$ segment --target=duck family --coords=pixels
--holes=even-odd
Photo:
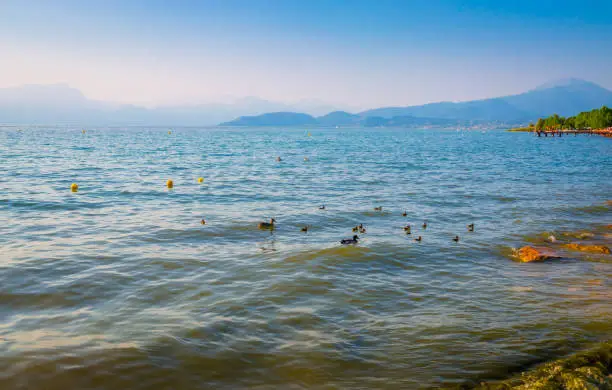
[[[366,233],[366,230],[362,223],[352,228],[352,230],[353,232]]]
[[[259,222],[257,227],[262,230],[271,230],[275,229],[276,223],[276,218],[270,218],[269,222]],[[353,245],[359,242],[360,238],[356,234],[351,238],[343,239],[339,242],[343,245]],[[362,223],[351,228],[354,233],[366,234],[366,229]],[[412,235],[412,228],[410,224],[407,224],[402,228],[406,235]],[[475,225],[472,223],[467,225],[468,232],[474,232]],[[307,225],[300,228],[301,232],[307,233],[311,227]],[[423,238],[420,235],[413,239],[416,242],[421,242]],[[428,225],[427,221],[424,221],[422,225],[423,230],[427,229]],[[460,240],[458,234],[451,240],[458,243]],[[203,226],[208,223],[203,217],[200,222]],[[377,211],[382,211],[382,206],[373,208]],[[325,209],[325,205],[321,205],[318,209]],[[408,212],[404,211],[401,216],[406,216]]]
[[[261,222],[257,225],[259,229],[268,229],[266,230],[274,229],[276,220],[272,217],[269,222]],[[353,245],[359,243],[359,236],[355,235],[351,238],[343,239],[339,242],[344,245]],[[353,227],[352,230],[355,233],[365,234],[366,230],[363,224],[361,223]],[[403,227],[404,233],[411,236],[412,230],[411,226],[412,225],[408,224]],[[467,225],[469,231],[474,232],[474,223]],[[414,242],[421,242],[423,238],[420,234],[418,237],[414,238]],[[310,226],[305,226],[301,228],[301,232],[308,232]],[[451,239],[455,242],[461,241],[458,235]],[[421,227],[425,230],[428,225],[426,220]],[[202,220],[202,224],[206,224],[203,218]]]

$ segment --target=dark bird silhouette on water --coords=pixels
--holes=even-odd
[[[261,229],[274,229],[276,220],[273,218],[271,218],[269,223],[265,222],[261,222],[258,224],[258,228]]]
[[[422,241],[422,237],[421,236],[417,236],[419,237],[415,238],[415,241],[420,242]]]
[[[406,217],[407,215],[407,211],[404,211],[402,214],[403,217]]]
[[[424,221],[423,226],[422,224],[423,229],[426,229],[428,225],[427,226],[427,221]]]
[[[346,245],[357,244],[359,239],[360,238],[356,235],[354,235],[352,239],[344,239],[339,242],[343,245]]]
[[[456,237],[452,239],[454,240],[452,241],[459,242],[459,236],[454,236]]]
[[[474,230],[474,223],[467,225],[467,227],[468,231],[473,232]]]

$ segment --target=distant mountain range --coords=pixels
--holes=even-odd
[[[314,115],[321,115],[339,108],[316,100],[305,100],[292,104],[274,102],[255,97],[247,97],[238,99],[231,103],[214,103],[184,106],[168,106],[153,108],[147,108],[134,105],[110,103],[88,99],[80,91],[65,84],[54,84],[52,85],[27,85],[10,88],[0,88],[0,123],[9,124],[63,124],[68,123],[88,125],[119,125],[184,126],[211,126],[244,115],[257,115],[272,111],[299,111]]]
[[[344,112],[334,112],[317,118],[302,114],[283,112],[265,114],[265,116],[243,117],[220,125],[224,126],[272,126],[309,125],[314,124],[324,126],[398,126],[402,127],[430,125],[437,126],[493,123],[506,124],[520,124],[556,113],[562,116],[568,116],[605,105],[612,106],[612,92],[591,82],[575,79],[567,79],[543,85],[525,93],[502,97],[464,102],[444,102],[405,107],[386,107],[369,110],[355,114]]]
[[[564,116],[572,115],[604,105],[612,106],[612,92],[593,83],[576,79],[568,79],[543,85],[525,93],[509,96],[464,102],[444,102],[405,107],[383,107],[356,113],[345,112],[319,101],[303,101],[293,104],[276,103],[255,97],[246,97],[230,103],[216,103],[186,106],[171,106],[152,108],[104,102],[88,99],[78,90],[64,84],[46,85],[27,85],[19,87],[0,89],[0,124],[56,124],[97,125],[204,126],[220,124],[224,126],[388,126],[408,127],[417,126],[456,126],[508,124],[523,124],[554,113]]]

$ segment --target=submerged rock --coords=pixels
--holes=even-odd
[[[588,245],[584,244],[570,243],[563,246],[570,250],[584,252],[602,254],[610,254],[611,252],[607,246],[603,245]]]
[[[569,357],[540,365],[533,369],[500,382],[483,382],[477,389],[500,390],[507,390],[511,389],[520,390],[578,389],[583,390],[612,389],[612,343],[605,342],[594,348]]]
[[[591,232],[583,231],[579,231],[575,232],[565,232],[562,234],[568,237],[572,237],[580,240],[584,240],[592,238],[596,235],[595,234]]]
[[[549,248],[544,247],[540,247],[524,246],[517,251],[517,258],[522,262],[535,262],[548,260],[552,259],[556,259],[561,257]]]

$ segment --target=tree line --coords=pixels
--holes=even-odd
[[[582,112],[575,116],[565,118],[555,114],[546,118],[540,118],[535,125],[536,130],[557,129],[586,129],[584,128],[600,129],[612,127],[612,109],[604,106],[599,109],[595,109],[591,111]],[[529,127],[533,127],[532,123]]]

